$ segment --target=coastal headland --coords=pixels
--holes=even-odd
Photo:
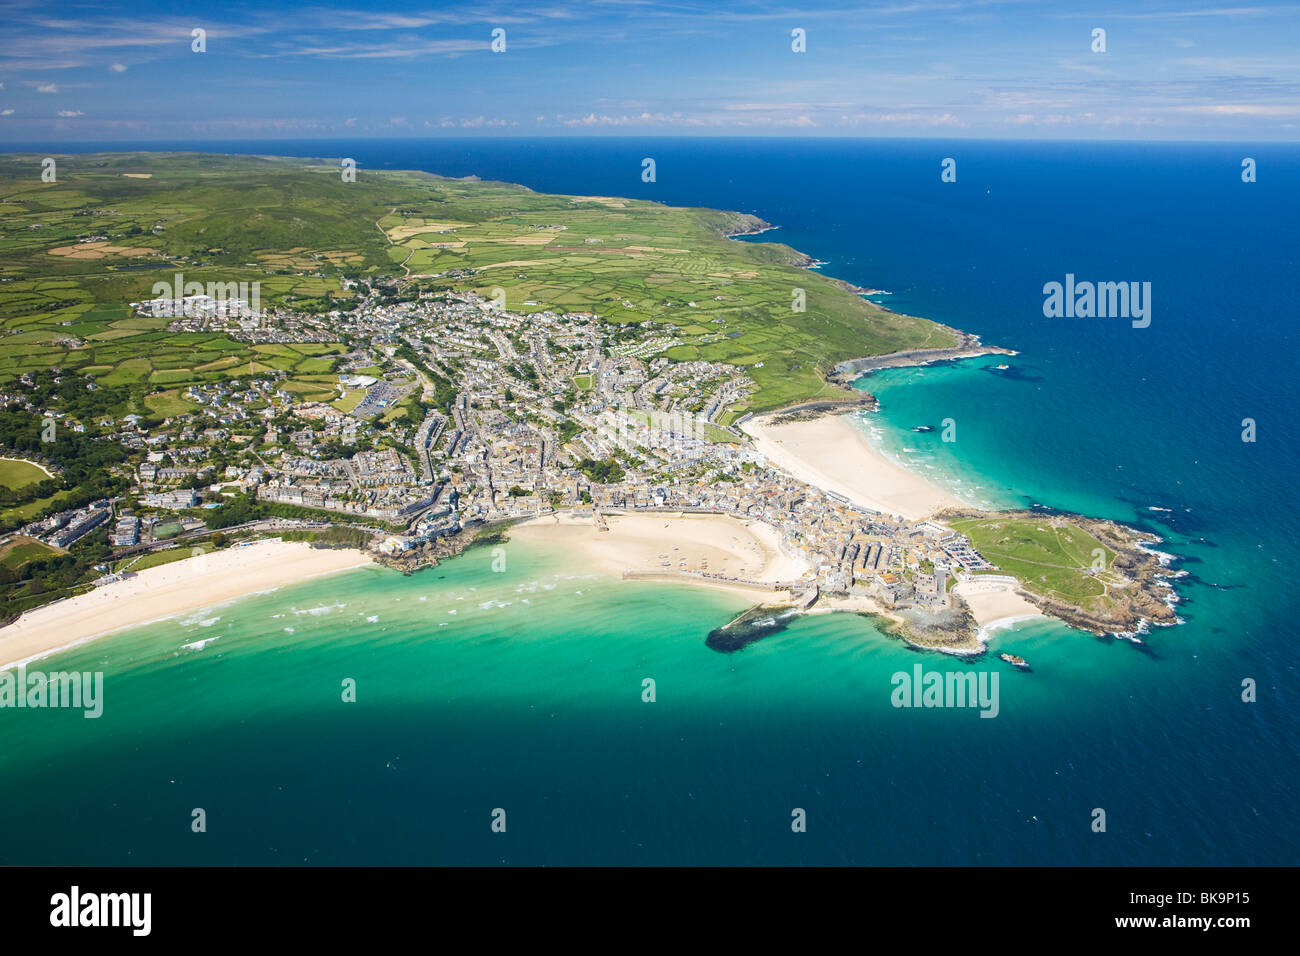
[[[0,452],[51,465],[42,481],[24,464],[6,468],[0,510],[0,617],[0,660],[20,660],[128,626],[372,560],[411,574],[492,536],[561,541],[584,560],[620,579],[674,581],[747,593],[760,602],[747,622],[832,610],[872,614],[913,645],[976,654],[992,628],[1040,612],[1096,633],[1130,633],[1177,620],[1162,563],[1135,530],[1070,514],[981,513],[884,456],[849,418],[875,410],[875,398],[848,385],[878,369],[1015,353],[929,319],[893,312],[863,298],[864,290],[814,270],[822,264],[781,243],[736,240],[773,228],[755,215],[604,196],[547,195],[513,184],[375,169],[340,191],[334,161],[138,153],[61,156],[59,180],[30,198],[31,156],[0,157],[0,198],[10,210],[1,226],[0,325],[15,359],[0,372]],[[251,543],[287,528],[301,543]],[[749,639],[732,631],[713,643],[734,650]]]
[[[928,365],[942,362],[993,354],[1016,355],[1014,350],[982,344],[978,335],[956,331],[957,345],[945,348],[927,348],[902,350],[880,355],[859,357],[838,363],[828,376],[828,380],[847,387],[860,378],[880,369],[887,368]]]

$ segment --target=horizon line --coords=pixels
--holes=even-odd
[[[257,137],[115,139],[95,140],[24,140],[0,147],[0,155],[41,152],[43,143],[61,147],[127,147],[119,150],[107,149],[103,151],[155,151],[147,148],[152,145],[263,143],[268,144],[351,142],[463,142],[563,140],[577,141],[716,140],[760,140],[778,142],[960,142],[1003,144],[1113,144],[1171,146],[1236,146],[1259,145],[1300,146],[1300,135],[1295,139],[1174,139],[956,136],[827,135],[809,136],[769,134],[486,134],[406,136],[350,136],[346,135]],[[172,148],[165,151],[187,151]]]

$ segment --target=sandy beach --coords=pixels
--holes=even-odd
[[[837,415],[776,425],[770,418],[754,418],[740,426],[771,464],[812,485],[835,492],[864,507],[910,519],[920,519],[948,507],[960,507],[964,504],[953,496],[885,458],[846,417]]]
[[[807,613],[812,614],[839,612],[851,612],[869,614],[888,619],[897,623],[903,622],[901,616],[887,608],[874,598],[864,595],[856,595],[834,596],[822,594]]]
[[[980,629],[984,632],[999,625],[1005,625],[1015,621],[1044,616],[1039,609],[1019,593],[1014,584],[992,580],[982,580],[978,578],[957,584],[952,592],[962,597],[968,605]]]
[[[665,574],[665,580],[745,592],[750,595],[772,593],[766,588],[679,574],[683,572],[709,572],[765,584],[798,580],[810,570],[804,558],[784,553],[776,530],[760,522],[746,522],[725,515],[605,514],[603,518],[608,530],[598,530],[593,517],[579,517],[568,511],[541,517],[514,526],[509,533],[511,540],[562,543],[602,572],[621,577],[626,572]]]
[[[183,614],[243,596],[287,585],[321,575],[373,563],[363,551],[315,549],[302,542],[262,541],[142,570],[124,580],[101,586],[88,593],[26,612],[17,621],[0,629],[0,668],[36,659],[115,631]]]

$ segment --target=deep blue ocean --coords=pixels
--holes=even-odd
[[[1300,784],[1296,634],[1299,559],[1296,286],[1300,270],[1300,147],[1265,145],[690,139],[474,140],[111,144],[103,149],[151,148],[355,158],[361,168],[408,168],[518,182],[540,191],[632,197],[753,212],[779,227],[752,240],[784,242],[825,262],[824,273],[892,293],[877,302],[969,331],[1020,354],[881,373],[858,383],[882,400],[873,424],[887,452],[975,503],[1000,507],[1046,506],[1127,521],[1161,535],[1178,562],[1181,626],[1154,631],[1141,646],[1032,622],[994,640],[1031,658],[1034,674],[1003,673],[1003,715],[995,721],[956,711],[897,711],[887,705],[891,672],[966,665],[906,650],[849,616],[811,618],[728,659],[702,647],[720,599],[647,590],[634,620],[662,616],[673,658],[658,665],[690,677],[690,701],[651,720],[595,691],[492,706],[493,667],[504,689],[536,674],[548,658],[599,657],[590,618],[556,616],[520,650],[515,629],[427,678],[445,692],[434,704],[405,697],[345,732],[286,709],[231,718],[205,739],[202,720],[169,724],[138,699],[126,729],[98,731],[96,751],[20,748],[0,777],[7,833],[20,812],[36,829],[8,838],[0,862],[265,862],[1297,864],[1300,838],[1290,803]],[[262,798],[275,825],[241,809],[241,829],[199,849],[157,835],[156,818],[196,803],[197,795],[135,814],[158,794],[134,772],[174,780],[178,763],[244,803]],[[1123,318],[1045,318],[1042,285],[1070,274],[1081,280],[1151,282],[1151,325],[1139,329]],[[505,791],[524,812],[515,842],[493,844],[457,795],[466,788],[489,807]],[[54,811],[86,818],[73,838],[47,840]],[[640,632],[628,654],[652,667],[657,647]],[[909,429],[954,419],[957,442]],[[151,662],[139,638],[128,656],[134,668],[181,666]],[[809,809],[809,833],[790,834],[791,806]],[[94,775],[77,796],[60,791],[79,779],[66,758]],[[657,183],[641,182],[641,158],[656,159]],[[1258,182],[1241,182],[1241,160],[1257,160]],[[436,572],[472,576],[472,556]],[[940,181],[943,158],[957,160],[957,182]],[[1107,832],[1091,832],[1092,809],[1107,810]],[[301,803],[277,803],[276,787],[290,787]],[[1257,684],[1257,702],[1240,699],[1246,678]],[[1257,441],[1242,441],[1243,419],[1254,419]],[[608,592],[607,616],[628,599]],[[48,153],[90,148],[43,144]],[[545,562],[521,563],[535,579]]]

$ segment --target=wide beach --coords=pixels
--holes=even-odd
[[[612,576],[638,576],[737,591],[751,594],[770,592],[774,583],[799,581],[810,569],[806,559],[783,550],[776,530],[760,522],[744,521],[724,515],[662,514],[601,514],[604,530],[598,528],[593,517],[564,512],[532,519],[510,529],[510,540],[561,543],[579,559]],[[724,576],[733,580],[698,576],[703,573]]]
[[[753,418],[739,427],[753,439],[755,448],[773,465],[814,486],[837,493],[864,507],[913,520],[926,517],[946,508],[963,507],[961,501],[917,475],[889,461],[845,415],[833,415],[780,423],[773,417]]]
[[[40,658],[109,633],[334,572],[371,564],[371,559],[359,550],[316,549],[307,544],[268,540],[154,567],[72,598],[25,612],[17,621],[0,629],[0,668]]]

